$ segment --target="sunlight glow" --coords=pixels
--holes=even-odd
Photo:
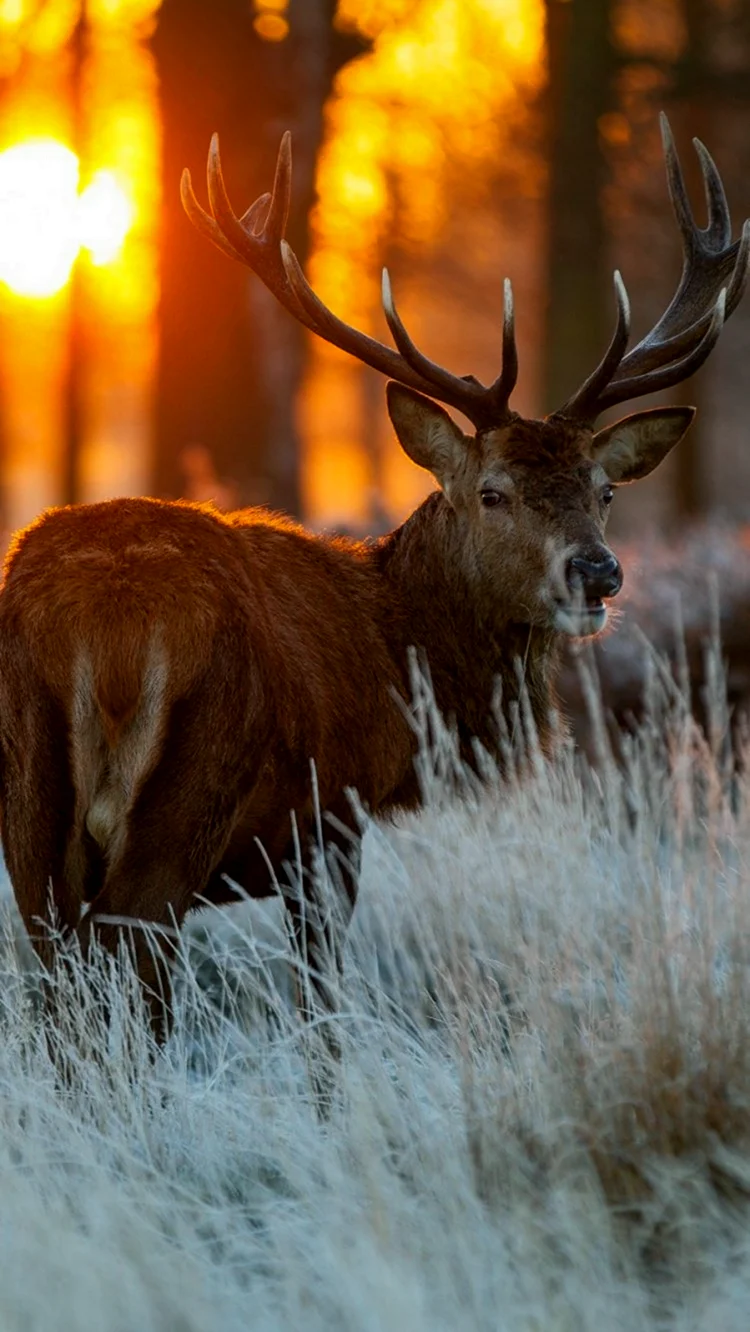
[[[398,221],[399,241],[405,250],[423,251],[438,241],[447,223],[458,187],[478,195],[501,163],[507,173],[528,171],[528,154],[518,147],[543,77],[544,7],[541,0],[376,0],[339,0],[337,26],[365,33],[374,42],[370,53],[340,69],[327,114],[329,132],[318,166],[319,203],[313,219],[314,244],[311,265],[313,285],[347,319],[361,318],[378,286],[382,248]],[[332,255],[347,256],[349,272],[334,285]]]
[[[61,290],[69,279],[74,261],[82,247],[89,250],[94,265],[109,263],[118,253],[132,222],[133,208],[111,171],[98,171],[87,188],[78,195],[79,165],[75,154],[61,142],[48,137],[17,144],[0,153],[0,280],[19,296],[48,297]]]
[[[275,13],[264,13],[255,17],[253,21],[254,29],[263,40],[274,42],[284,41],[289,32],[289,25],[286,19]]]
[[[256,32],[264,41],[279,42],[285,40],[289,33],[289,21],[285,15],[288,8],[288,0],[255,0],[254,6],[256,14],[252,23]]]
[[[99,170],[78,199],[78,234],[81,245],[89,251],[94,265],[99,266],[110,262],[117,256],[133,221],[133,208],[113,173],[107,170]]]
[[[429,328],[427,343],[439,349],[440,336],[450,364],[452,331],[460,322],[449,290],[466,264],[466,287],[497,241],[498,229],[482,230],[483,211],[494,191],[520,208],[542,194],[544,168],[538,151],[538,95],[545,79],[545,5],[543,0],[338,0],[336,26],[370,39],[370,50],[340,68],[325,113],[327,132],[317,164],[317,202],[312,215],[312,246],[307,272],[316,291],[343,319],[387,340],[380,304],[380,273],[385,262],[395,270],[400,308],[419,344],[422,320]],[[305,502],[308,513],[325,525],[345,514],[367,523],[368,496],[377,491],[399,516],[420,499],[426,482],[387,435],[374,436],[371,375],[335,349],[317,340],[311,349],[309,392],[303,411],[306,446]],[[428,285],[418,291],[418,277],[440,256],[450,280],[445,300]],[[461,233],[483,252],[475,258],[451,251]],[[344,405],[334,425],[330,416],[333,398]],[[468,214],[469,224],[461,226],[458,213]],[[471,334],[464,322],[463,348]]]
[[[23,0],[1,0],[0,7],[0,22],[6,25],[12,26],[21,22],[24,10]]]
[[[13,146],[0,154],[0,279],[18,294],[37,297],[51,295],[60,290],[67,281],[79,247],[76,224],[77,210],[78,160],[69,148],[52,139],[41,139]]]

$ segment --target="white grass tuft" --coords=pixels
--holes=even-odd
[[[317,1115],[307,1071],[317,1052],[295,1015],[285,933],[275,905],[201,914],[186,932],[175,1030],[164,1050],[153,1047],[129,964],[102,957],[86,968],[70,954],[52,979],[58,1023],[49,1025],[10,916],[3,933],[0,1023],[0,1325],[4,1331],[197,1332],[306,1328],[306,1332],[602,1331],[745,1332],[750,1305],[750,779],[728,764],[721,736],[702,740],[678,695],[635,743],[627,771],[614,767],[602,728],[597,773],[579,774],[569,753],[552,766],[532,759],[521,784],[462,785],[447,733],[422,700],[424,812],[393,827],[371,826],[366,834],[364,885],[348,947],[336,1025],[343,1054],[328,1118]]]

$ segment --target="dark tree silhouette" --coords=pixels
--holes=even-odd
[[[559,406],[596,364],[606,344],[612,317],[611,275],[605,261],[606,230],[599,200],[606,170],[599,140],[599,121],[611,104],[614,57],[610,34],[611,0],[547,0],[546,7],[549,78],[547,98],[550,173],[548,251],[548,303],[544,356],[544,400],[546,410]]]
[[[155,40],[161,80],[164,134],[164,197],[162,240],[161,354],[156,417],[157,447],[155,485],[160,494],[181,493],[180,454],[197,441],[212,450],[218,474],[233,481],[242,502],[264,501],[293,513],[299,513],[299,454],[293,404],[303,365],[304,334],[269,298],[247,271],[218,254],[190,225],[178,200],[181,169],[188,164],[199,186],[212,131],[220,131],[224,169],[230,194],[240,212],[272,183],[277,146],[284,128],[292,129],[294,148],[294,188],[288,238],[303,262],[307,251],[307,220],[313,199],[315,163],[322,136],[322,110],[337,69],[363,47],[355,39],[337,32],[333,23],[335,0],[292,0],[287,13],[291,30],[283,42],[265,42],[254,32],[248,0],[212,0],[209,12],[204,0],[164,0]]]

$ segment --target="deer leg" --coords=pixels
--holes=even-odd
[[[123,937],[128,940],[150,1006],[155,1030],[160,1034],[169,1031],[171,998],[170,967],[177,950],[176,934],[188,910],[205,889],[228,844],[243,800],[254,784],[260,759],[257,750],[237,742],[237,709],[228,708],[221,692],[243,700],[241,680],[233,680],[219,662],[216,670],[189,699],[173,706],[167,738],[158,765],[146,780],[123,819],[122,840],[111,849],[103,884],[78,930],[85,948],[94,936],[107,950],[115,953]]]
[[[115,954],[122,939],[127,939],[148,1002],[156,1035],[168,1035],[171,1019],[171,966],[177,951],[177,932],[193,900],[201,891],[231,832],[236,806],[232,797],[216,797],[211,803],[202,792],[194,806],[181,800],[179,809],[144,801],[133,820],[122,855],[108,870],[103,889],[92,902],[90,910],[79,925],[79,938],[87,951],[94,937],[106,950]]]
[[[24,738],[19,743],[18,734],[2,735],[2,779],[0,785],[0,828],[7,867],[19,911],[30,939],[45,969],[50,969],[54,959],[53,930],[72,931],[78,925],[83,884],[70,858],[70,829],[74,814],[74,792],[69,768],[64,718],[40,686],[33,715],[23,703],[24,695],[18,684],[11,700],[20,700],[17,712],[13,714],[13,729]],[[6,663],[6,690],[12,663]],[[3,699],[3,715],[9,704]]]

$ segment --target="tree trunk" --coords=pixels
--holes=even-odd
[[[300,507],[299,450],[294,408],[305,354],[302,330],[245,269],[217,253],[190,225],[178,201],[181,168],[189,164],[199,193],[211,132],[220,130],[225,178],[238,214],[272,185],[278,143],[286,127],[293,131],[294,185],[287,234],[302,263],[307,254],[307,221],[314,194],[315,163],[322,136],[322,111],[336,68],[361,47],[343,40],[333,29],[334,0],[292,0],[287,13],[291,29],[283,42],[265,42],[253,31],[251,5],[245,0],[212,0],[209,20],[205,0],[164,0],[155,45],[161,73],[166,191],[162,240],[161,357],[157,402],[157,491],[171,495],[181,492],[180,453],[193,442],[211,449],[219,477],[233,481],[241,503],[264,502],[296,514]]]
[[[674,96],[682,105],[676,118],[680,143],[689,145],[692,135],[698,135],[710,146],[716,139],[710,128],[714,90],[711,79],[711,56],[712,18],[705,0],[683,0],[683,10],[687,34],[687,46],[675,70]],[[673,400],[698,407],[697,415],[677,454],[674,493],[674,515],[680,525],[686,520],[696,519],[705,509],[706,491],[704,471],[705,437],[704,415],[701,409],[704,379],[708,370],[705,366],[697,375],[679,385],[673,395]],[[700,225],[701,210],[705,208],[701,169],[696,153],[689,147],[681,155],[688,191]]]
[[[610,105],[614,57],[610,39],[610,0],[547,0],[547,43],[549,66],[548,110],[550,170],[548,252],[548,303],[544,355],[544,398],[546,411],[559,407],[593,369],[606,346],[614,310],[611,278],[605,263],[605,231],[600,198],[606,169],[599,142],[599,120]]]

